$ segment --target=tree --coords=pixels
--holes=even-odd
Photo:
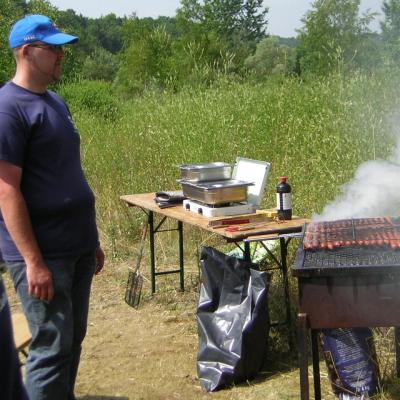
[[[246,42],[255,42],[265,37],[265,31],[267,24],[266,16],[269,10],[263,7],[263,0],[204,0],[203,5],[197,0],[181,0],[181,8],[178,9],[177,18],[180,22],[181,27],[199,25],[207,32],[211,31],[216,32],[219,36],[229,40],[237,37]]]
[[[206,45],[209,43],[221,43],[225,51],[235,55],[235,61],[238,66],[242,64],[245,58],[255,49],[256,43],[264,37],[267,24],[266,16],[269,10],[263,7],[263,0],[205,0],[201,2],[198,0],[181,0],[181,6],[178,10],[177,15],[177,23],[182,33],[182,40],[187,43],[202,43]],[[208,53],[208,49],[204,47],[204,53]],[[214,60],[211,59],[208,61],[213,64]]]
[[[124,19],[125,18],[116,17],[116,15],[112,13],[97,19],[89,19],[86,31],[87,36],[91,37],[96,40],[96,47],[100,44],[104,49],[114,54],[115,54],[121,50],[123,42],[122,43],[121,29]]]
[[[382,10],[385,18],[383,22],[381,22],[382,35],[383,39],[387,42],[395,43],[399,41],[400,35],[400,0],[387,0],[383,2]]]
[[[381,22],[382,36],[387,52],[390,58],[396,62],[396,63],[400,61],[400,0],[387,0],[383,2],[382,10],[385,18],[383,22]]]
[[[242,25],[243,37],[245,41],[250,42],[257,42],[265,37],[265,31],[267,26],[267,22],[266,17],[268,12],[268,8],[263,8],[263,0],[248,0],[244,3],[243,8],[244,13],[242,20]]]
[[[11,0],[0,0],[0,75],[0,86],[12,77],[13,72],[15,68],[13,57],[8,45],[8,35],[13,23],[23,15],[25,5],[25,1]]]
[[[253,70],[258,77],[280,73],[287,73],[293,71],[295,60],[295,49],[279,43],[279,38],[271,36],[262,40],[257,45],[255,53],[247,58],[245,61],[245,66],[251,70]]]
[[[366,47],[364,42],[368,39],[369,30],[368,26],[375,14],[368,12],[359,17],[359,12],[360,0],[316,0],[312,5],[312,10],[308,12],[303,20],[304,26],[300,31],[299,39],[300,43],[298,52],[300,59],[301,72],[310,72],[320,74],[324,74],[334,70],[360,65],[362,57],[362,48]]]
[[[82,74],[84,78],[92,80],[107,81],[112,82],[114,79],[117,71],[118,65],[116,60],[116,56],[106,50],[102,47],[98,47],[91,55],[87,56],[83,64],[82,70]]]
[[[141,91],[151,84],[155,84],[162,87],[166,85],[172,74],[171,68],[172,42],[170,36],[163,27],[159,27],[152,31],[148,31],[141,36],[129,42],[129,44],[122,54],[121,57],[120,67],[117,74],[116,83],[123,92],[132,92]]]
[[[52,20],[57,23],[58,18],[59,14],[60,16],[58,8],[50,4],[50,2],[46,0],[30,0],[27,4],[27,8],[26,13],[29,14],[40,14],[48,16]]]

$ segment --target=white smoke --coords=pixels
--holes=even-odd
[[[342,186],[340,195],[332,202],[327,204],[320,215],[314,215],[312,220],[319,221],[324,221],[353,218],[362,218],[386,216],[396,216],[400,215],[400,138],[398,136],[397,145],[389,161],[381,160],[376,160],[368,161],[360,165],[355,173],[354,179]]]

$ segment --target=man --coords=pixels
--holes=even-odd
[[[59,31],[49,18],[41,15],[28,15],[16,22],[10,31],[9,43],[16,61],[16,73],[12,80],[0,88],[0,248],[26,315],[33,336],[26,365],[26,389],[31,400],[53,400],[74,399],[74,386],[79,362],[81,347],[86,331],[90,288],[93,275],[102,269],[105,257],[100,247],[95,220],[94,196],[85,179],[80,162],[80,139],[65,103],[54,93],[46,89],[48,85],[58,80],[61,74],[61,63],[64,57],[62,45],[76,42],[78,38]]]
[[[10,312],[5,290],[2,279],[3,267],[4,263],[0,252],[0,386],[2,394],[1,398],[5,400],[28,400],[25,390],[23,386],[18,357],[14,342],[13,335]]]

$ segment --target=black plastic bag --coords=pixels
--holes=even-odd
[[[265,359],[269,329],[268,297],[269,273],[256,270],[254,264],[227,255],[209,247],[203,247],[201,257],[202,282],[197,314],[199,341],[199,348],[197,360],[198,377],[203,388],[208,391],[214,391],[241,381],[253,378],[260,370]]]

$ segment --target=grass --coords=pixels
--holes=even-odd
[[[209,89],[197,91],[189,88],[177,94],[153,92],[130,101],[112,99],[112,104],[107,108],[107,95],[92,88],[93,96],[106,96],[104,102],[87,101],[90,91],[84,89],[85,96],[70,96],[71,89],[63,88],[61,94],[67,93],[75,102],[69,103],[77,126],[82,136],[82,155],[85,171],[97,197],[98,218],[104,244],[117,256],[126,254],[128,247],[122,243],[138,236],[141,214],[133,215],[119,201],[119,195],[178,188],[176,181],[179,176],[178,163],[221,161],[232,162],[239,156],[270,161],[272,167],[264,202],[265,207],[273,207],[275,203],[274,187],[280,174],[287,175],[293,190],[294,213],[308,217],[319,210],[337,194],[340,186],[351,178],[356,168],[362,161],[388,157],[395,141],[391,131],[389,116],[399,108],[396,90],[400,75],[394,72],[377,75],[364,75],[356,73],[347,79],[337,76],[306,82],[295,79],[277,79],[258,84],[244,83],[222,83]]]
[[[102,83],[99,90],[95,84],[60,88],[69,105],[82,139],[82,159],[87,177],[96,195],[98,220],[102,242],[110,259],[125,260],[135,257],[134,245],[139,237],[144,215],[140,210],[129,209],[118,200],[120,195],[178,188],[179,171],[177,165],[183,163],[218,161],[233,162],[237,156],[269,161],[272,168],[263,204],[267,209],[275,206],[275,186],[280,175],[287,175],[293,190],[294,213],[306,217],[318,212],[339,193],[341,186],[352,178],[356,169],[363,161],[388,158],[396,142],[396,136],[392,125],[400,105],[397,89],[400,82],[399,70],[368,74],[355,73],[348,77],[334,76],[306,81],[290,78],[272,79],[262,83],[240,83],[221,81],[208,89],[187,88],[178,93],[151,92],[129,101],[116,98]],[[196,262],[198,245],[215,241],[209,234],[192,228],[185,228],[186,242],[185,259]],[[167,235],[165,241],[157,243],[163,262],[171,263],[176,254],[173,233]],[[385,384],[385,390],[379,399],[398,398],[399,385],[386,365],[383,370],[390,378]],[[377,332],[383,348],[387,348],[386,339],[392,340],[392,332]],[[292,244],[290,257],[296,248]],[[172,301],[171,307],[179,307]],[[390,350],[390,361],[394,353]]]

